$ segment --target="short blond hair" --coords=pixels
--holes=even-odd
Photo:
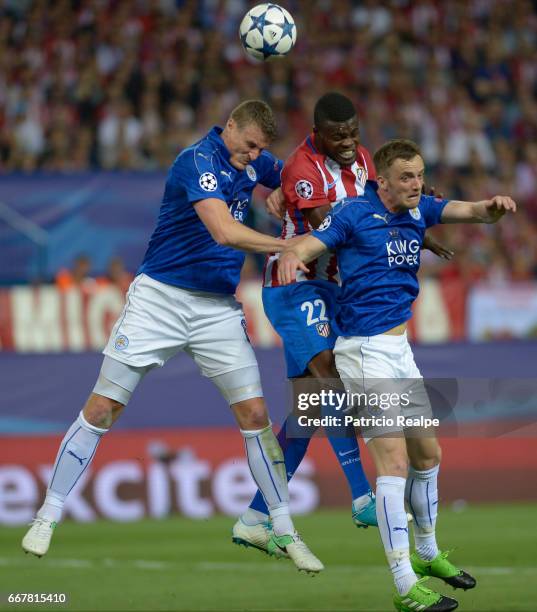
[[[422,157],[421,151],[418,145],[413,141],[406,139],[393,139],[382,145],[375,153],[373,159],[377,175],[384,175],[397,159],[410,160],[417,156]]]
[[[273,142],[277,135],[277,130],[274,115],[270,106],[265,102],[261,100],[246,100],[233,109],[231,113],[230,118],[234,120],[239,128],[243,128],[247,125],[253,123],[259,127],[269,142]]]

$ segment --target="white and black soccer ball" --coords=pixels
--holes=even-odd
[[[293,18],[287,10],[276,4],[267,3],[257,5],[247,12],[240,25],[239,32],[242,45],[248,54],[258,60],[265,60],[277,57],[282,57],[289,53],[296,42],[297,32]]]

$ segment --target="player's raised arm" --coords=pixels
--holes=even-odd
[[[444,223],[487,223],[489,224],[497,222],[502,216],[508,212],[516,212],[516,203],[508,196],[504,196],[496,195],[492,199],[475,202],[458,201],[454,200],[448,202],[442,211],[441,220]]]
[[[207,198],[194,204],[195,210],[215,241],[219,244],[250,252],[279,252],[286,246],[283,240],[260,233],[240,223],[233,218],[226,203],[216,198]]]
[[[310,235],[293,242],[292,248],[286,249],[280,258],[280,262],[278,268],[278,279],[280,284],[284,285],[292,283],[296,280],[296,271],[299,269],[307,273],[310,269],[304,264],[316,258],[328,249],[326,245],[319,239]]]

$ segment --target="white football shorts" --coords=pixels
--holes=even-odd
[[[133,280],[127,294],[124,309],[115,324],[103,353],[116,360],[135,367],[162,366],[181,350],[193,357],[203,375],[210,378],[239,369],[257,365],[257,361],[246,332],[246,325],[241,305],[231,296],[184,289],[162,283],[144,274],[140,274]]]
[[[371,336],[338,337],[334,350],[336,366],[348,395],[353,401],[354,408],[353,413],[363,418],[361,429],[364,441],[382,435],[399,434],[415,423],[414,419],[433,419],[432,407],[421,374],[416,364],[406,333],[401,335],[392,335],[382,334]]]

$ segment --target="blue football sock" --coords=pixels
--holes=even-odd
[[[306,432],[306,428],[298,426],[297,421],[297,416],[290,414],[287,418],[277,436],[278,441],[281,447],[283,452],[288,481],[292,477],[306,453],[311,436],[315,432],[315,428],[312,428]],[[268,515],[269,513],[265,502],[259,490],[258,490],[251,503],[249,508]],[[294,432],[306,433],[311,434],[307,437],[287,437],[288,430],[292,436]]]
[[[371,488],[365,474],[362,466],[359,448],[354,430],[347,434],[353,437],[328,436],[329,441],[346,478],[351,491],[353,500],[368,493]]]
[[[361,463],[360,451],[356,437],[356,433],[353,426],[341,424],[340,426],[336,426],[325,427],[325,432],[334,452],[347,480],[352,496],[353,500],[368,493],[371,489]],[[337,403],[334,401],[333,405],[325,405],[322,409],[323,416],[331,416],[342,420],[343,416],[339,410],[336,410]]]

